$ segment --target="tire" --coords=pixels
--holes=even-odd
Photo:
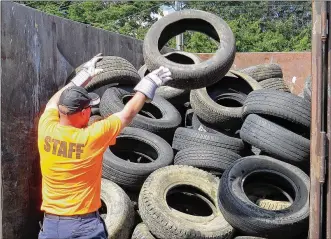
[[[204,147],[216,147],[230,150],[238,154],[239,154],[245,149],[243,141],[240,139],[227,136],[223,134],[217,134],[201,132],[195,130],[179,127],[175,132],[173,141],[172,145],[173,149],[179,151],[188,148],[201,146]]]
[[[103,72],[94,77],[85,87],[86,90],[90,92],[105,85],[118,83],[125,85],[136,85],[140,80],[139,74],[133,65],[128,61],[123,58],[115,56],[104,56],[101,61],[97,62],[96,67],[103,69]],[[74,78],[77,72],[79,72],[82,67],[82,64],[73,72],[68,76],[67,82]]]
[[[231,238],[233,233],[233,229],[224,219],[218,208],[217,199],[217,188],[219,184],[219,179],[211,174],[199,169],[183,165],[176,165],[162,168],[156,171],[149,176],[143,186],[139,198],[139,207],[142,219],[150,230],[157,238],[164,239],[172,239],[195,238],[203,239],[206,238],[210,239],[215,238]],[[185,206],[187,205],[188,214],[180,211],[172,208],[173,206],[168,204],[171,199],[176,199],[177,194],[178,196],[190,195],[181,200]],[[195,211],[208,204],[208,216],[194,215]],[[191,197],[198,200],[194,205],[193,201],[183,200]],[[193,207],[189,208],[193,203]],[[167,200],[164,196],[167,195]],[[199,207],[194,206],[199,204]]]
[[[94,115],[100,115],[100,111],[99,107],[92,107],[91,112],[92,117]]]
[[[218,127],[222,127],[228,129],[236,130],[241,127],[242,121],[242,107],[243,101],[241,104],[237,99],[237,103],[231,102],[226,101],[224,105],[219,104],[215,101],[225,93],[229,93],[227,88],[230,88],[237,92],[235,97],[240,98],[239,94],[243,94],[248,93],[255,90],[262,89],[258,82],[257,82],[250,77],[242,73],[235,71],[229,71],[238,77],[225,77],[216,84],[208,88],[203,88],[191,91],[190,100],[192,107],[197,115],[204,121],[210,124]],[[225,82],[224,86],[221,82]],[[208,91],[210,92],[208,95]]]
[[[286,92],[290,92],[289,88],[288,87],[282,78],[269,78],[271,79],[267,79],[260,82],[260,85],[265,89],[277,90]]]
[[[223,77],[229,70],[233,63],[235,55],[235,39],[233,33],[228,25],[224,20],[213,14],[203,11],[190,9],[172,13],[160,19],[150,27],[145,37],[143,47],[143,53],[146,66],[150,70],[154,70],[162,66],[169,68],[172,73],[173,81],[168,82],[168,86],[181,89],[195,89],[211,85]],[[198,64],[184,65],[169,60],[158,51],[173,37],[187,30],[198,31],[206,34],[221,44],[213,57]]]
[[[239,71],[246,74],[250,76],[254,79],[259,82],[267,79],[274,78],[283,78],[283,75],[282,70],[279,64],[271,63],[273,64],[262,64],[245,68],[240,70]]]
[[[257,205],[262,208],[268,210],[273,210],[273,211],[286,209],[287,208],[291,206],[291,203],[286,201],[279,201],[264,199],[258,199],[256,202]]]
[[[129,198],[125,193],[119,186],[112,182],[106,179],[102,179],[101,188],[101,199],[105,206],[107,210],[106,217],[104,218],[105,226],[107,229],[108,234],[108,238],[114,239],[118,238],[129,239],[134,226],[134,211],[133,206]],[[103,207],[99,210],[102,214]]]
[[[155,238],[150,232],[146,225],[143,223],[139,223],[141,224],[138,224],[135,228],[133,233],[131,239],[155,239]]]
[[[118,184],[119,185],[129,189],[139,189],[148,175],[157,169],[172,164],[173,162],[173,151],[170,145],[165,140],[154,134],[144,130],[135,128],[127,127],[123,131],[117,138],[116,145],[110,147],[105,151],[103,159],[103,177],[108,179]],[[141,158],[142,161],[147,163],[139,163],[137,159]]]
[[[130,126],[146,130],[156,134],[170,142],[173,137],[175,129],[181,124],[181,116],[177,109],[171,104],[166,100],[159,96],[155,96],[152,102],[148,104],[146,103],[143,107],[139,114],[135,116]],[[124,101],[133,95],[129,92],[119,88],[109,88],[104,94],[101,99],[100,106],[100,112],[103,117],[107,116],[114,113],[119,112],[124,108]],[[147,116],[141,115],[143,114]]]
[[[238,160],[223,173],[219,189],[219,204],[222,212],[226,220],[234,227],[244,234],[251,236],[262,236],[270,239],[291,238],[301,233],[308,227],[309,205],[309,177],[301,170],[294,166],[266,156],[250,156]],[[254,183],[260,183],[262,177],[264,182],[269,183],[286,191],[294,200],[292,205],[288,208],[282,210],[274,211],[268,210],[261,208],[252,202],[245,193],[248,187],[254,188]]]
[[[283,161],[290,163],[299,167],[306,171],[309,167],[310,149],[310,140],[307,139],[263,118],[259,116],[254,114],[250,114],[246,119],[241,129],[240,134],[241,139],[246,142],[260,149],[268,154],[277,158]]]
[[[174,161],[174,165],[187,165],[202,169],[211,173],[217,176],[221,175],[233,162],[241,157],[241,156],[229,150],[213,147],[214,148],[198,147],[192,148],[187,148],[180,151],[176,154]]]
[[[201,132],[205,132],[217,134],[220,133],[220,132],[212,128],[204,122],[204,123],[201,122],[201,118],[200,120],[197,115],[194,113],[193,112],[192,119],[192,129],[197,130]]]
[[[88,125],[92,125],[94,123],[103,119],[103,117],[99,115],[92,115],[89,120]]]
[[[305,84],[303,94],[304,99],[308,101],[309,102],[311,102],[311,88],[312,90],[311,86],[312,88],[311,83],[311,76],[308,76],[305,81]]]
[[[265,117],[272,116],[276,124],[280,119],[288,122],[290,128],[294,128],[298,126],[303,127],[308,133],[310,128],[311,114],[311,110],[309,105],[300,97],[290,93],[264,89],[252,92],[248,96],[244,104],[243,111],[243,118],[247,117],[250,114],[257,114]]]
[[[163,54],[164,57],[169,60],[176,63],[188,65],[186,64],[197,64],[201,62],[201,60],[199,57],[192,53],[181,51],[172,51],[174,52],[169,52],[165,54]],[[150,72],[146,65],[142,65],[138,71],[138,73],[140,76],[142,78],[148,74]]]

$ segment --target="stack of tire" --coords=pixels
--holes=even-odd
[[[145,63],[138,71],[131,63],[121,57],[107,56],[96,65],[105,70],[87,85],[85,89],[98,93],[101,97],[100,105],[93,109],[90,124],[122,110],[133,94],[133,88],[143,76],[161,66],[168,67],[172,73],[173,81],[159,88],[153,101],[146,104],[133,121],[116,139],[116,143],[104,152],[101,199],[102,205],[100,212],[105,221],[110,238],[161,239],[204,238],[301,238],[307,235],[309,182],[309,133],[310,111],[309,104],[301,98],[290,93],[283,81],[281,68],[275,64],[265,64],[238,70],[230,70],[235,56],[235,39],[229,26],[219,17],[206,12],[194,10],[185,10],[167,15],[156,22],[146,34],[143,51]],[[161,50],[172,37],[187,30],[202,31],[220,44],[214,56],[205,61],[187,52],[177,51],[160,54]],[[76,74],[70,75],[69,80]]]

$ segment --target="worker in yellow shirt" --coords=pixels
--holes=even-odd
[[[171,79],[171,74],[168,68],[161,67],[146,76],[134,87],[135,94],[125,106],[123,110],[87,127],[91,112],[91,106],[99,103],[100,99],[96,94],[88,93],[83,87],[96,75],[103,70],[96,68],[96,63],[103,58],[100,53],[85,64],[80,72],[73,78],[71,82],[56,93],[47,103],[46,108],[39,121],[38,130],[38,141],[42,178],[42,204],[41,209],[45,213],[38,239],[97,238],[107,238],[107,232],[98,213],[101,203],[100,196],[103,154],[107,147],[116,143],[116,138],[123,128],[127,126],[141,109],[147,100],[152,100],[158,87]]]

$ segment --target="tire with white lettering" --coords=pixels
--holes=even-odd
[[[129,239],[131,235],[134,225],[134,211],[133,206],[129,198],[123,190],[119,186],[112,182],[108,180],[103,178],[101,185],[101,195],[102,207],[98,210],[105,223],[105,226],[109,235],[108,238],[114,238]]]
[[[117,137],[115,145],[111,146],[105,151],[103,159],[103,177],[108,179],[118,184],[123,187],[131,189],[139,189],[149,174],[158,169],[164,167],[173,163],[173,151],[170,145],[162,138],[148,131],[136,128],[126,127],[118,137]]]
[[[142,219],[153,235],[161,239],[181,239],[185,238],[214,239],[227,239],[232,238],[234,230],[224,219],[219,209],[217,198],[217,192],[219,184],[219,179],[213,175],[204,171],[190,166],[182,165],[172,165],[160,169],[151,174],[144,183],[139,196],[139,208]]]
[[[162,66],[169,68],[172,73],[173,81],[166,82],[169,86],[181,89],[195,89],[207,86],[216,82],[226,74],[232,65],[234,60],[236,50],[235,45],[235,39],[232,30],[224,20],[218,16],[204,11],[190,9],[169,14],[163,17],[153,24],[148,31],[144,39],[143,52],[145,63],[148,69],[152,71]],[[204,33],[215,40],[219,43],[218,49],[214,55],[209,59],[198,64],[179,64],[168,59],[160,53],[160,49],[173,37],[188,30],[195,31]]]
[[[174,132],[181,123],[181,116],[177,109],[173,105],[163,98],[156,95],[153,100],[153,101],[149,103],[145,103],[142,109],[139,114],[135,116],[130,126],[146,130],[156,134],[170,142],[173,138]],[[101,99],[100,106],[100,112],[103,117],[106,117],[114,113],[119,112],[123,109],[125,105],[132,97],[134,93],[118,88],[113,87],[106,90]]]
[[[275,63],[270,63],[272,64],[263,64],[252,66],[238,70],[241,72],[246,74],[250,76],[254,79],[259,82],[267,79],[274,78],[283,78],[283,73],[280,65]]]
[[[85,87],[86,90],[90,92],[100,87],[114,83],[126,85],[136,85],[140,80],[138,72],[135,68],[130,62],[123,58],[116,56],[104,56],[102,60],[96,63],[96,67],[104,70],[92,79]],[[76,76],[77,72],[79,72],[83,64],[78,67],[71,73],[67,79],[67,83]]]
[[[136,226],[132,235],[131,239],[155,239],[155,238],[151,233],[148,228],[144,223],[141,223]]]
[[[241,233],[248,236],[256,236],[265,237],[269,239],[280,239],[278,238],[290,239],[294,238],[306,230],[308,226],[309,210],[309,179],[308,175],[298,168],[292,165],[267,156],[249,156],[238,160],[223,173],[219,187],[219,203],[221,211],[228,222]],[[292,202],[291,206],[286,208],[275,211],[261,208],[248,198],[252,195],[257,195],[262,193],[259,186],[257,186],[262,184],[269,185],[269,188],[273,187],[275,191],[273,194],[276,200],[283,198]]]

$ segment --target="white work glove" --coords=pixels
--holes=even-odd
[[[162,66],[157,69],[153,71],[141,79],[141,80],[136,86],[133,91],[138,91],[142,93],[149,99],[148,102],[150,102],[154,97],[156,89],[160,86],[166,83],[167,81],[172,80],[171,75],[171,73],[169,69]]]
[[[77,86],[79,86],[83,87],[87,85],[92,78],[103,71],[103,69],[97,68],[96,67],[96,63],[104,57],[100,56],[103,54],[101,53],[99,53],[99,54],[95,56],[90,60],[83,65],[82,68],[76,75],[72,80],[72,82]]]

